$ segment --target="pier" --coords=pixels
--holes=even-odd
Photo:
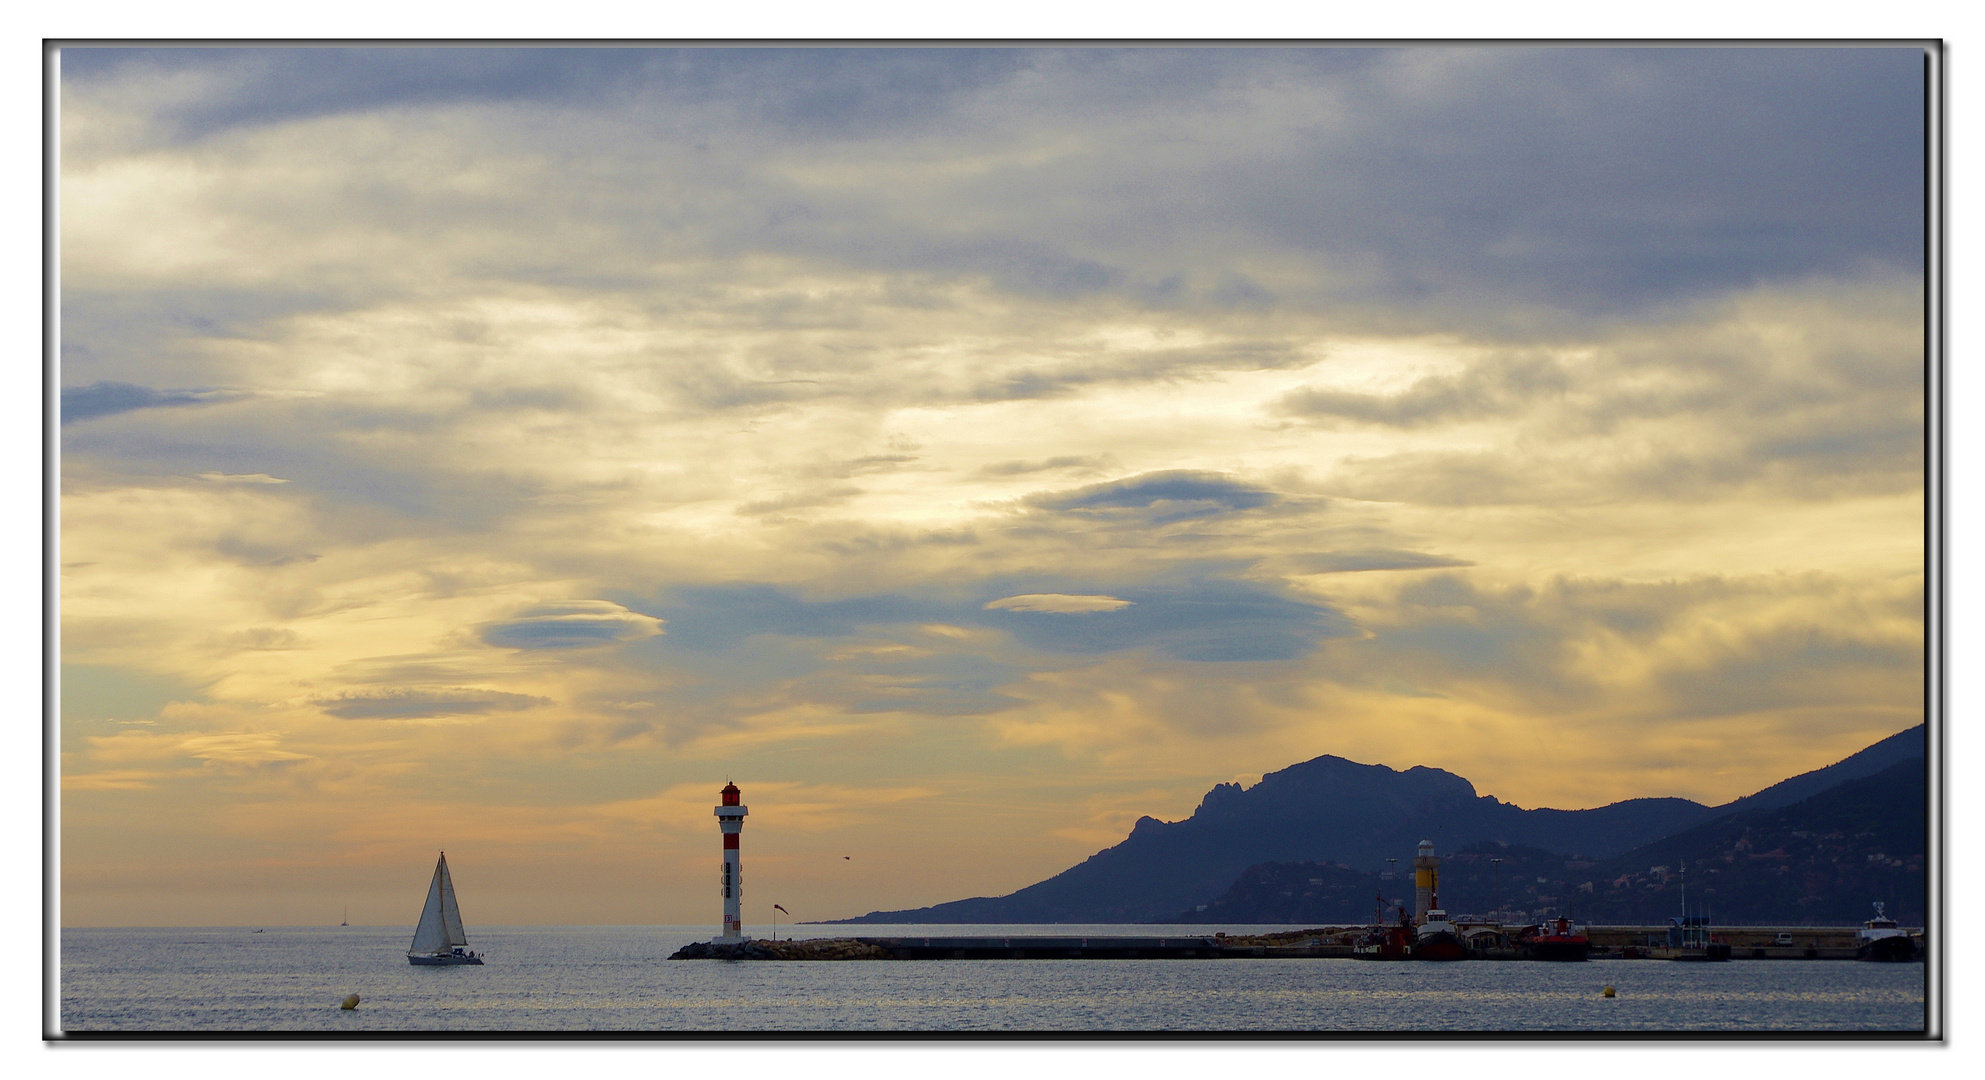
[[[1368,926],[1318,928],[1263,935],[1151,936],[910,936],[696,942],[677,951],[670,959],[786,960],[799,961],[858,960],[1350,958],[1359,954],[1355,943],[1371,930]],[[1732,927],[1710,930],[1711,942],[1728,947],[1730,960],[1824,960],[1855,959],[1857,927]],[[1709,960],[1705,949],[1669,946],[1667,926],[1588,926],[1592,960]],[[1519,950],[1501,945],[1524,927],[1463,924],[1463,931],[1480,944],[1469,951],[1472,960],[1522,960]]]
[[[1177,937],[1020,935],[996,937],[920,936],[812,939],[778,942],[763,941],[694,943],[678,951],[671,959],[851,960],[860,959],[922,960],[947,959],[1213,959],[1229,957],[1293,957],[1352,956],[1351,946],[1313,941],[1271,943],[1265,940],[1199,936]]]
[[[887,950],[894,959],[1148,959],[1217,958],[1224,950],[1214,937],[1169,938],[1147,937],[1068,937],[1022,936],[1018,937],[903,937],[855,939],[862,943]]]

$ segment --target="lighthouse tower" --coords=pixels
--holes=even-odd
[[[1423,840],[1419,843],[1413,863],[1415,871],[1415,924],[1423,923],[1430,908],[1434,906],[1434,897],[1438,890],[1438,870],[1440,859],[1434,854],[1434,843],[1430,840]]]
[[[714,808],[723,838],[722,894],[724,899],[724,921],[722,934],[713,940],[718,943],[736,944],[743,941],[741,922],[741,869],[739,855],[739,838],[748,808],[740,804],[741,792],[735,784],[728,782],[721,792],[721,804]]]

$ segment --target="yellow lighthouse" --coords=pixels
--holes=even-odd
[[[1419,843],[1413,863],[1415,874],[1415,925],[1423,923],[1438,891],[1438,875],[1439,859],[1434,853],[1434,846],[1432,840],[1423,840]]]

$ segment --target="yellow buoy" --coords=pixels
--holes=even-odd
[[[352,993],[343,999],[340,1007],[344,1010],[354,1010],[361,1001],[361,997],[356,993]]]
[[[1608,985],[1603,988],[1602,996],[1608,998],[1612,998],[1616,997],[1615,989],[1612,985]]]

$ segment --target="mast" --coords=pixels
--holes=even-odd
[[[1685,945],[1690,940],[1688,922],[1686,898],[1686,859],[1681,861],[1680,876],[1680,890],[1682,922],[1682,940]]]

